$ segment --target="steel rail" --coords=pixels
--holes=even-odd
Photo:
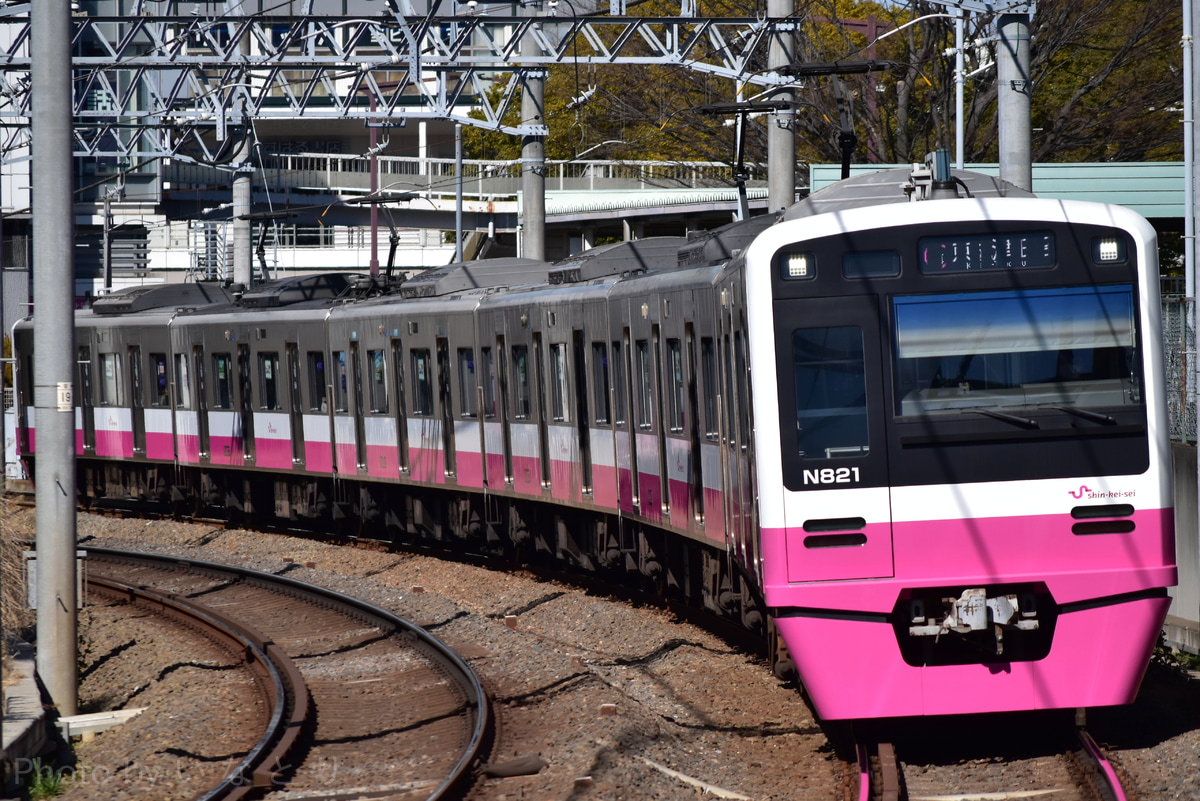
[[[331,589],[293,578],[244,567],[164,555],[160,556],[95,546],[81,545],[88,553],[111,561],[140,562],[157,567],[175,565],[186,569],[232,576],[243,582],[314,599],[349,616],[410,636],[423,645],[430,655],[448,671],[468,696],[464,707],[474,711],[474,725],[469,742],[451,772],[428,796],[429,801],[438,801],[463,788],[472,777],[471,768],[481,757],[490,737],[492,722],[487,696],[476,673],[458,654],[433,635],[411,622],[379,606]]]
[[[112,579],[92,576],[87,579],[87,585],[111,597],[125,599],[134,604],[188,625],[201,628],[208,635],[221,640],[232,649],[243,653],[253,670],[265,678],[272,704],[271,718],[259,740],[235,768],[220,783],[198,798],[202,801],[233,801],[247,797],[253,791],[270,789],[275,771],[269,766],[283,764],[304,726],[309,706],[307,685],[300,671],[281,649],[244,623],[230,619],[216,611],[174,595]]]

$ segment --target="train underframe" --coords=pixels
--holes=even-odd
[[[80,506],[150,511],[179,518],[215,518],[236,524],[260,524],[318,536],[377,542],[388,546],[429,548],[455,556],[484,558],[558,570],[655,597],[712,615],[757,636],[783,679],[792,676],[792,665],[778,636],[767,637],[770,626],[758,586],[724,548],[616,514],[562,506],[509,494],[251,470],[129,462],[78,461]]]

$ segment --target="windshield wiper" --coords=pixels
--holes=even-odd
[[[1055,410],[1060,411],[1105,425],[1114,425],[1117,423],[1116,419],[1108,415],[1074,407],[1059,407],[1045,407]]]
[[[972,412],[1006,422],[1027,429],[1036,429],[1040,428],[1039,424],[1035,420],[1020,417],[1001,412],[984,409],[971,409]]]

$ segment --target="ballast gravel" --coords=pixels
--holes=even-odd
[[[410,553],[350,547],[315,540],[166,520],[149,521],[80,514],[77,531],[82,544],[164,553],[251,567],[327,586],[370,601],[418,623],[458,651],[478,673],[492,699],[497,722],[495,743],[468,797],[473,801],[611,799],[634,801],[704,797],[791,801],[846,799],[857,777],[846,777],[837,751],[846,729],[818,723],[798,690],[773,678],[764,661],[661,609],[603,597],[570,585]],[[171,774],[166,755],[197,752],[235,754],[239,746],[226,730],[240,711],[213,707],[213,682],[203,677],[181,680],[206,657],[171,651],[173,639],[160,631],[151,650],[128,645],[140,636],[129,621],[85,611],[81,616],[80,705],[93,712],[134,703],[147,709],[123,726],[74,745],[78,775],[109,778],[108,786],[84,780],[65,781],[63,799],[189,799],[205,792],[211,777]],[[1200,797],[1200,680],[1155,664],[1137,704],[1119,710],[1093,710],[1088,720],[1094,737],[1115,749],[1113,756],[1138,801],[1181,801]],[[33,535],[34,511],[11,507],[9,527]],[[369,774],[369,765],[328,765],[332,783],[353,777]],[[112,775],[140,773],[141,783],[114,784]],[[954,738],[947,738],[946,758],[954,759]],[[1014,777],[1021,773],[1020,759],[1011,761]]]

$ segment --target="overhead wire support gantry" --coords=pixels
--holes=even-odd
[[[526,15],[493,14],[484,4],[453,3],[454,14],[442,15],[438,0],[422,15],[406,0],[387,0],[386,10],[372,16],[271,14],[229,10],[237,3],[164,1],[145,5],[142,15],[96,16],[79,13],[72,15],[75,141],[76,155],[150,158],[173,155],[181,141],[201,129],[224,141],[227,127],[251,120],[321,118],[397,124],[410,119],[443,119],[520,136],[546,136],[545,121],[504,122],[528,75],[558,64],[600,65],[615,64],[673,65],[764,87],[788,85],[795,80],[762,68],[771,36],[796,28],[796,18],[629,17],[563,14],[563,6],[550,2],[526,10]],[[28,3],[0,6],[0,120],[9,141],[18,136],[30,113]],[[482,120],[467,115],[468,107],[482,111]],[[499,80],[502,91],[489,91]]]

